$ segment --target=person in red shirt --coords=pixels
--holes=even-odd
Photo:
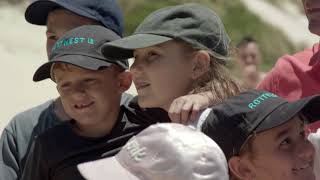
[[[257,89],[266,90],[273,93],[285,98],[289,101],[293,101],[298,99],[320,93],[320,73],[319,75],[320,66],[319,43],[316,43],[313,47],[297,53],[293,55],[286,55],[279,58],[276,64],[270,72],[266,76],[257,87]],[[320,36],[320,0],[302,0],[305,12],[309,22],[309,28],[310,32]],[[320,122],[309,125],[311,131],[315,131],[316,129],[320,128]]]

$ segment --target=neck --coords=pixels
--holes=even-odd
[[[103,121],[99,121],[99,123],[91,124],[90,125],[86,124],[80,124],[76,122],[74,129],[77,134],[81,136],[88,137],[96,138],[105,136],[111,132],[118,119],[119,111],[120,113],[120,108],[116,109],[118,110],[113,110],[108,112],[107,115],[107,119],[106,117]]]

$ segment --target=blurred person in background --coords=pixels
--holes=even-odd
[[[275,65],[258,86],[257,88],[263,90],[269,91],[274,93],[290,101],[293,101],[305,97],[313,95],[320,93],[320,78],[319,74],[320,68],[320,58],[319,43],[317,43],[312,47],[304,50],[293,55],[285,55],[277,60]],[[310,32],[320,36],[320,0],[302,0],[302,2],[305,12],[307,18],[309,22],[309,28]],[[314,124],[310,124],[309,127],[312,131],[316,131],[320,126],[320,122],[315,122]]]
[[[261,72],[260,68],[262,61],[261,53],[259,44],[258,43],[255,39],[249,36],[246,36],[237,44],[237,48],[236,61],[239,66],[238,66],[241,76],[241,80],[240,80],[243,86],[248,89],[252,89],[256,88],[257,84],[263,79],[264,74],[265,73]]]

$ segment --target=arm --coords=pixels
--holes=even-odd
[[[202,93],[194,94],[187,95],[176,98],[172,103],[168,112],[169,116],[172,121],[172,122],[186,124],[190,121],[196,121],[201,111],[215,104],[214,98],[210,90]]]
[[[7,180],[17,180],[20,175],[20,172],[17,148],[13,134],[11,133],[6,129],[4,129],[1,136],[0,141],[0,179]]]
[[[32,145],[30,151],[29,155],[28,155],[25,167],[22,176],[21,180],[49,180],[49,175],[50,177],[49,171],[49,167],[47,162],[46,153],[47,152],[41,142],[41,138],[38,138]]]

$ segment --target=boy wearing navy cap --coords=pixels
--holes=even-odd
[[[308,140],[305,130],[305,123],[311,123],[317,121],[320,117],[320,113],[318,109],[320,105],[320,96],[307,97],[297,101],[289,102],[282,98],[274,94],[263,91],[252,90],[233,97],[213,107],[208,119],[202,124],[202,131],[214,140],[220,146],[227,158],[231,175],[231,179],[240,180],[254,179],[257,180],[282,180],[286,179],[295,180],[315,180],[315,175],[313,171],[315,159],[315,149]]]

